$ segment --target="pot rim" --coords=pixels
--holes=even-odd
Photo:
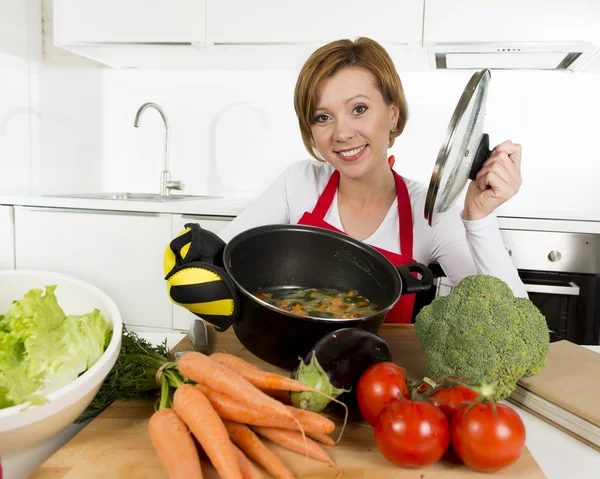
[[[392,307],[397,303],[402,295],[403,287],[402,279],[398,270],[384,255],[367,244],[348,235],[314,226],[291,224],[273,224],[251,228],[240,233],[231,239],[226,245],[223,254],[225,270],[240,292],[259,305],[283,315],[311,322],[343,324],[367,321],[381,314],[387,314]],[[357,318],[323,318],[297,314],[280,309],[256,297],[239,283],[232,272],[231,259],[231,252],[239,242],[256,235],[273,231],[301,231],[333,237],[348,242],[362,250],[367,254],[371,254],[377,257],[390,267],[397,279],[398,291],[396,297],[387,307],[369,315]]]

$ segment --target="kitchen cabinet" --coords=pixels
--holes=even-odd
[[[172,237],[174,238],[185,229],[185,224],[190,223],[197,223],[203,228],[218,234],[224,227],[228,225],[233,218],[227,217],[213,217],[186,215],[172,215]],[[192,321],[198,317],[184,308],[180,306],[173,304],[173,316],[172,328],[176,330],[188,330]]]
[[[172,304],[166,293],[163,269],[164,250],[172,238],[171,215],[150,213],[15,206],[15,218],[16,267],[20,269],[34,269],[49,270],[74,276],[98,287],[111,297],[119,308],[124,323],[128,325],[171,329]]]
[[[287,2],[279,0],[207,0],[207,42],[213,44],[240,44],[323,43],[343,38],[353,39],[359,36],[365,36],[373,38],[380,42],[387,42],[397,44],[420,44],[422,35],[423,0],[399,0],[392,2],[385,0],[372,0],[368,2],[361,0],[335,0],[331,1],[313,0],[306,0],[302,2]]]
[[[184,43],[205,44],[205,0],[58,0],[54,0],[54,43],[59,46],[92,43],[173,44]]]
[[[600,40],[600,2],[585,0],[527,0],[456,0],[452,1],[442,0],[427,0],[425,4],[423,42],[425,46],[438,43],[493,42],[596,42]]]
[[[15,253],[14,242],[14,227],[13,206],[0,206],[0,270],[10,270],[15,268],[14,257]]]

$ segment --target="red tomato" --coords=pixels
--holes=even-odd
[[[408,388],[406,382],[406,373],[402,368],[391,362],[379,362],[368,368],[361,376],[358,382],[356,392],[359,409],[363,418],[372,426],[375,426],[378,414],[391,402],[405,396],[408,397]]]
[[[478,393],[462,385],[453,385],[449,387],[440,387],[429,396],[429,400],[435,405],[440,408],[445,415],[450,420],[455,412],[461,405],[471,403],[478,397]]]
[[[516,411],[510,407],[502,404],[496,404],[497,417],[495,416],[492,405],[488,403],[478,403],[471,407],[463,406],[456,411],[453,417],[451,429],[451,440],[453,448],[457,455],[466,465],[475,470],[483,472],[493,472],[508,466],[516,461],[521,456],[525,443],[526,435],[524,423]]]
[[[450,428],[447,419],[440,409],[426,401],[402,399],[393,402],[383,409],[378,417],[375,429],[375,437],[378,448],[384,457],[391,462],[402,467],[419,467],[433,464],[443,457],[449,447],[450,437]]]

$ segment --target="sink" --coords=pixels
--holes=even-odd
[[[216,196],[200,195],[186,195],[174,194],[167,196],[161,196],[160,194],[152,193],[113,192],[103,192],[99,193],[89,193],[67,194],[61,194],[43,195],[49,197],[81,198],[88,199],[107,199],[118,200],[141,201],[165,202],[187,200],[195,200],[217,198]]]

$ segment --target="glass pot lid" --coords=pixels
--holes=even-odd
[[[483,130],[488,89],[491,76],[489,69],[485,69],[473,74],[464,90],[452,116],[439,152],[431,178],[425,204],[424,215],[430,226],[436,223],[438,216],[448,210],[456,201],[462,192],[468,180],[475,178],[482,165],[490,157],[489,142],[489,137]]]

